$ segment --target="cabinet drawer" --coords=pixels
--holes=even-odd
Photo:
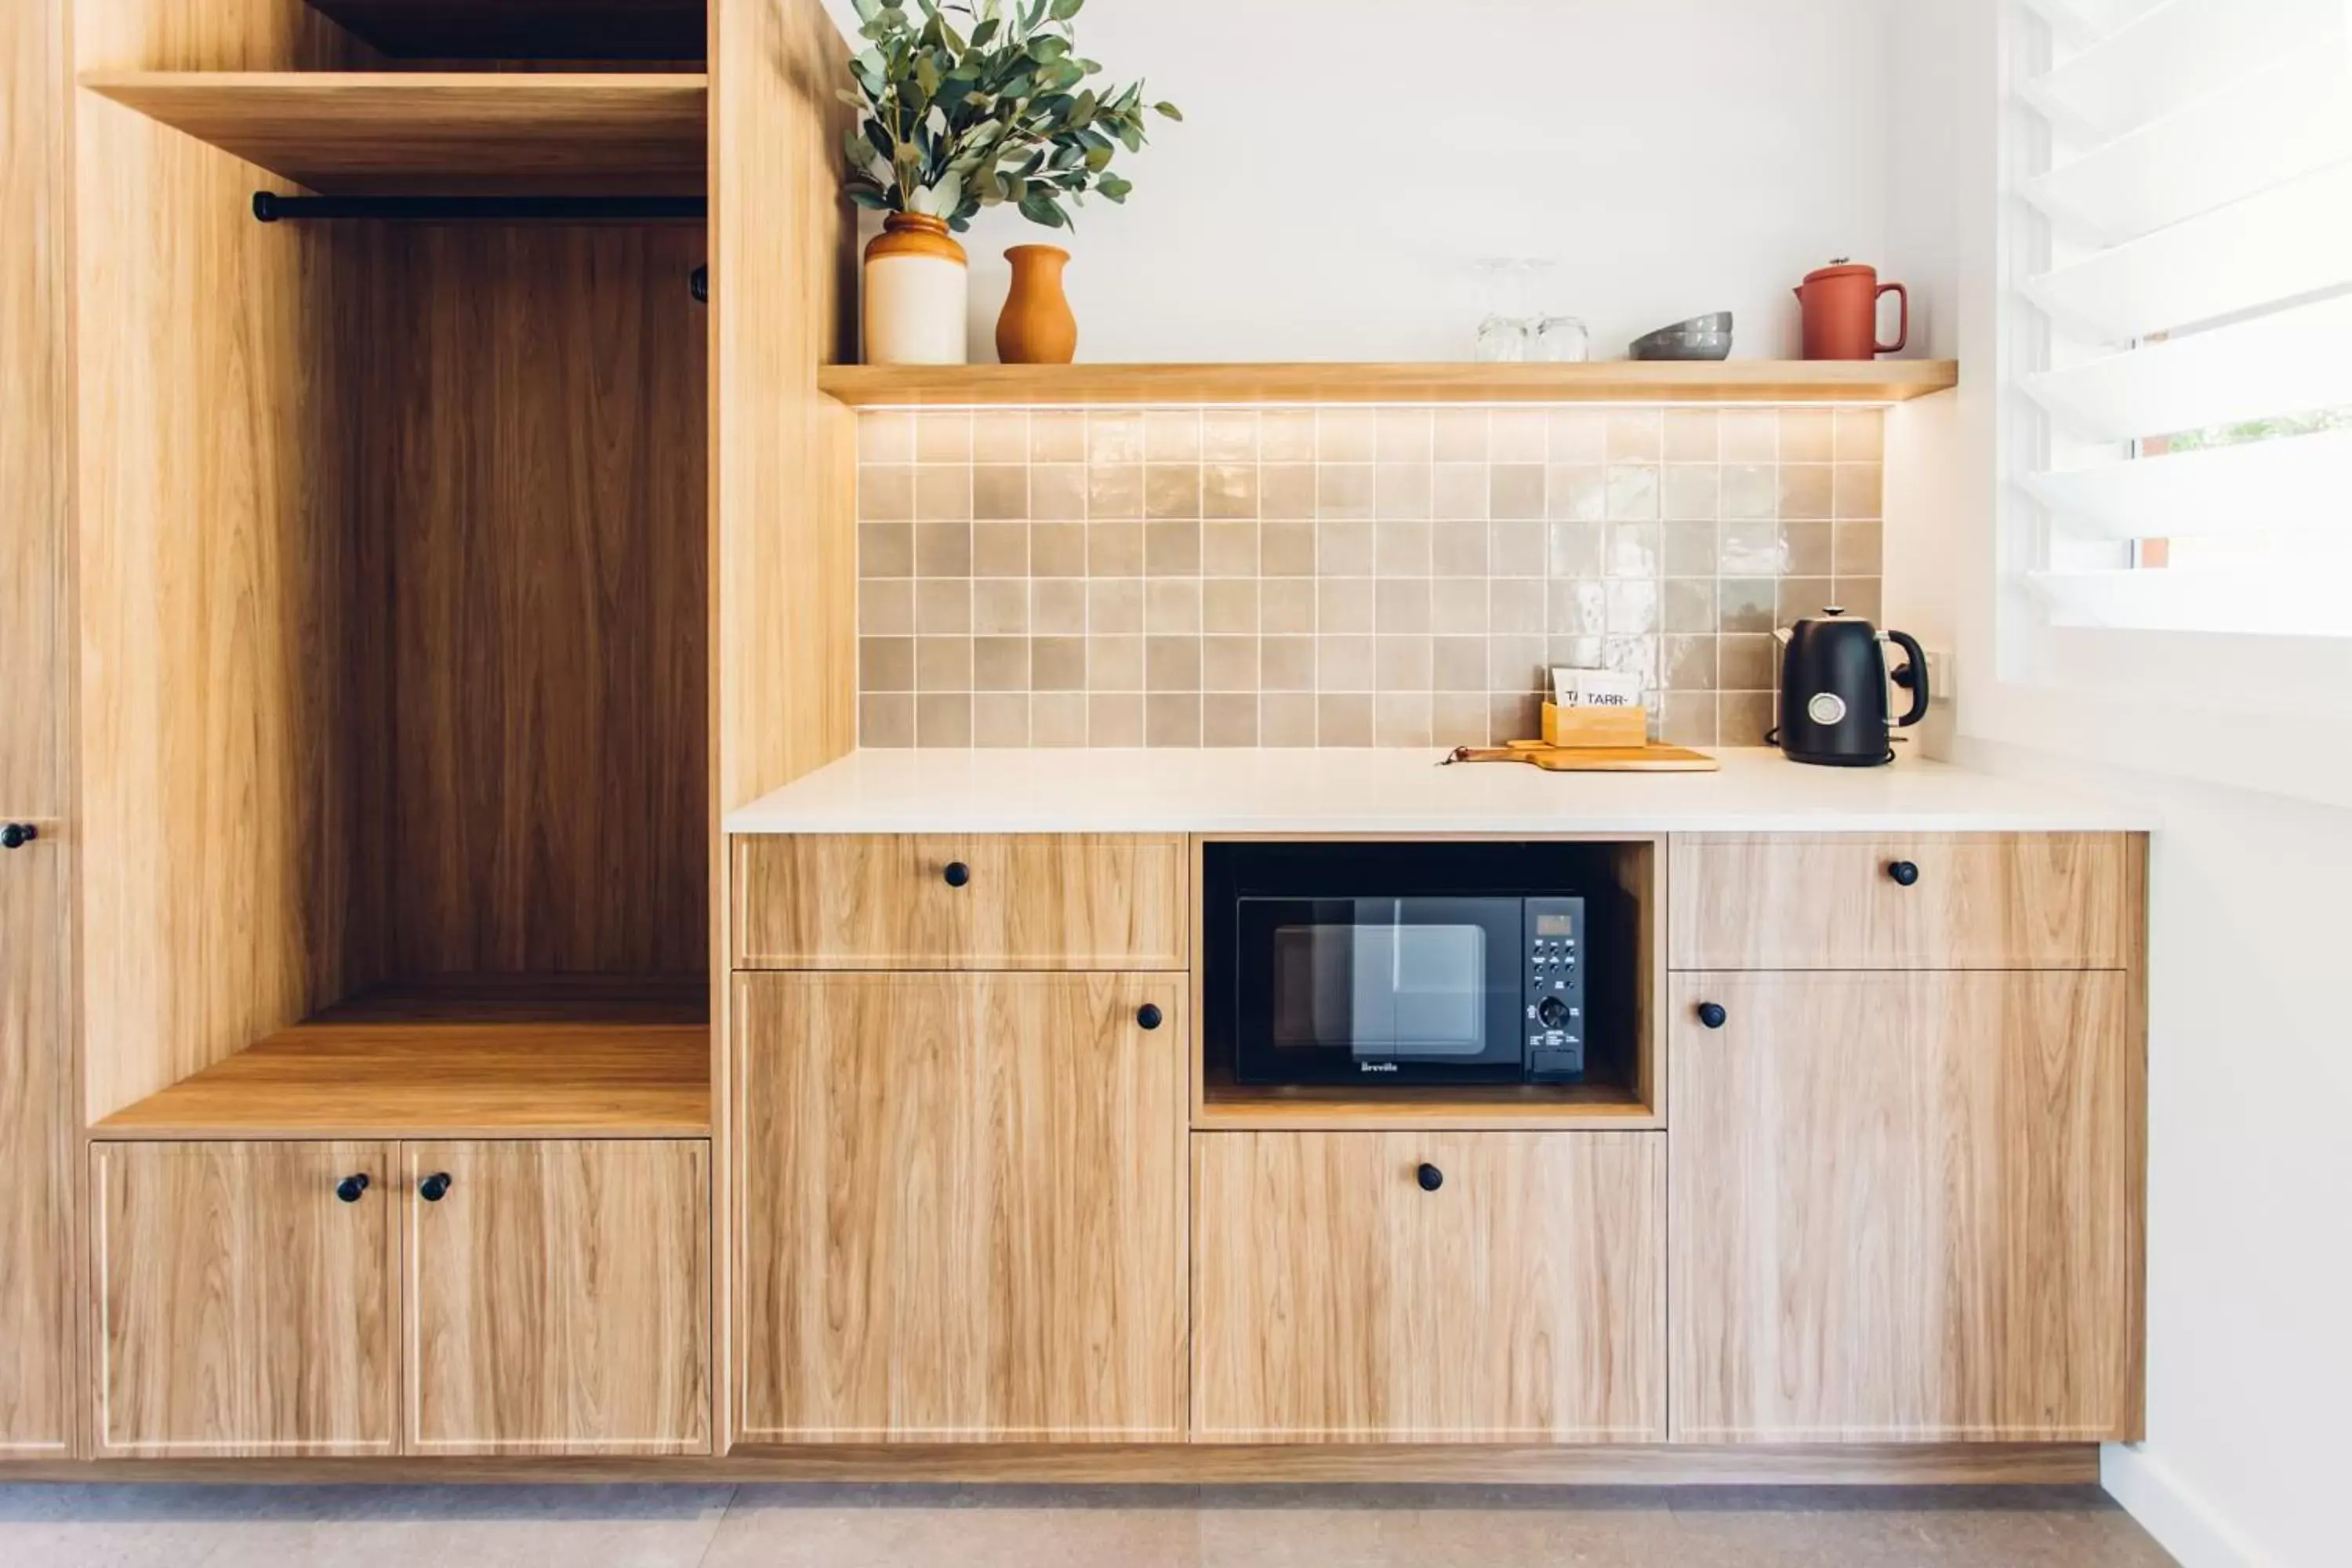
[[[734,855],[734,964],[740,968],[874,969],[1177,969],[1185,965],[1188,850],[1182,836],[761,836],[738,838]]]
[[[1677,836],[1672,844],[1670,885],[1670,964],[1675,969],[2103,969],[2132,966],[2143,927],[2143,838],[2127,834]]]
[[[1192,1436],[1207,1442],[1659,1442],[1665,1436],[1664,1269],[1665,1148],[1662,1132],[1216,1132],[1193,1135]]]
[[[236,1458],[385,1455],[396,1447],[396,1310],[399,1246],[391,1214],[396,1196],[391,1146],[375,1142],[97,1144],[93,1150],[99,1376],[96,1448],[102,1457]]]

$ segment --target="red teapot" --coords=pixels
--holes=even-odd
[[[1802,311],[1802,358],[1809,361],[1868,361],[1879,354],[1900,352],[1908,341],[1908,292],[1901,283],[1878,283],[1874,268],[1841,259],[1808,274],[1795,292]],[[1896,293],[1900,306],[1897,335],[1892,344],[1876,342],[1878,300],[1889,290]]]

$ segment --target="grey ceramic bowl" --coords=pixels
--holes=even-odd
[[[1635,360],[1719,361],[1728,357],[1732,342],[1733,313],[1727,311],[1696,317],[1664,327],[1637,338],[1629,346],[1629,354]]]
[[[1727,358],[1733,343],[1730,332],[1668,331],[1650,333],[1628,345],[1630,356],[1636,361],[1720,361]]]

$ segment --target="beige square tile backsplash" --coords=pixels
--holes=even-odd
[[[1878,409],[1578,407],[1526,409],[1367,408],[863,413],[859,424],[860,732],[864,746],[1339,746],[1487,743],[1535,734],[1549,666],[1577,663],[1639,672],[1663,739],[1698,744],[1759,744],[1770,720],[1775,626],[1834,602],[1875,620],[1880,600],[1882,417]]]

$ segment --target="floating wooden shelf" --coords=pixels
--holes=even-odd
[[[1272,405],[1350,403],[1483,404],[1601,402],[1778,403],[1895,403],[1951,388],[1958,384],[1958,365],[1950,361],[1801,362],[1751,360],[1703,363],[1605,362],[1576,364],[1410,363],[1241,363],[907,366],[830,366],[820,371],[819,388],[841,403],[856,407],[1171,404]]]
[[[118,1138],[658,1137],[707,1135],[710,1127],[710,1034],[706,1005],[688,990],[625,997],[617,985],[559,995],[501,985],[475,991],[387,992],[360,998],[267,1038],[96,1124],[99,1135]]]
[[[705,189],[707,79],[701,74],[308,72],[90,72],[82,86],[311,190],[327,195],[701,195]]]

